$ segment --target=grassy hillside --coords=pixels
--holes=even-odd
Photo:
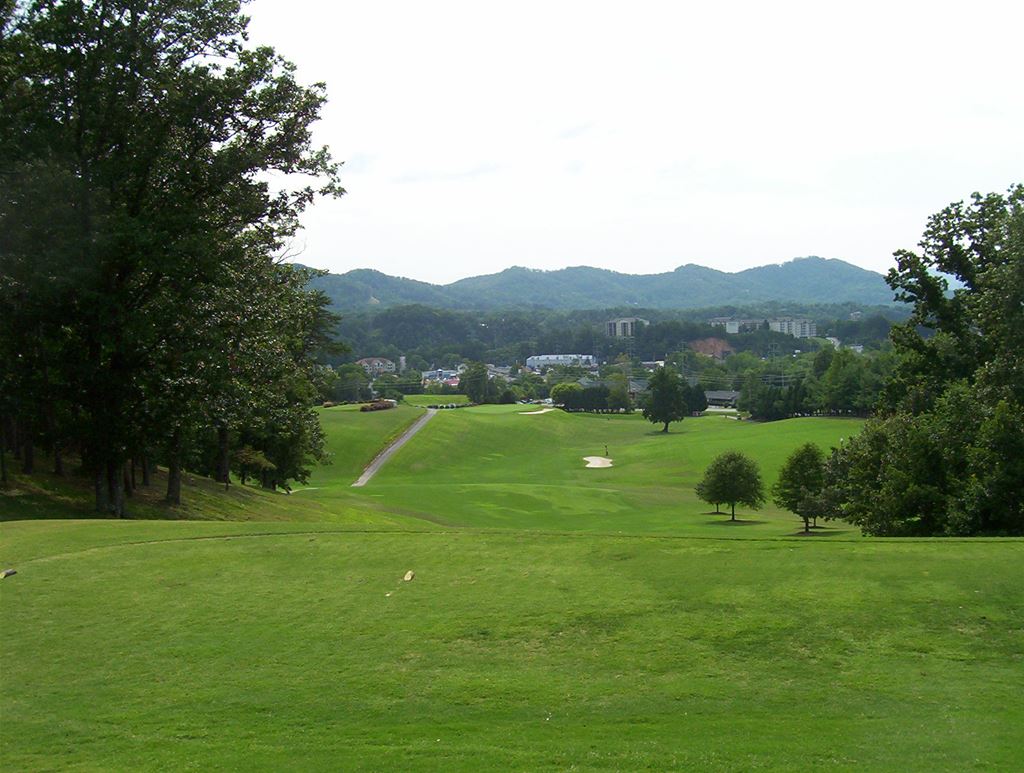
[[[860,429],[859,420],[803,419],[765,424],[738,422],[718,415],[684,420],[666,436],[640,416],[605,416],[554,412],[530,415],[528,406],[483,406],[438,414],[363,490],[350,490],[351,479],[337,476],[338,465],[317,472],[310,485],[316,488],[300,495],[327,506],[368,502],[383,509],[452,524],[510,528],[745,536],[787,535],[798,530],[798,519],[771,506],[757,513],[743,511],[740,524],[728,524],[722,515],[708,515],[708,506],[696,499],[692,489],[713,457],[724,450],[742,449],[760,462],[767,486],[774,480],[785,457],[799,445],[810,440],[827,449]],[[609,469],[587,469],[582,457],[605,454],[606,446],[615,466]],[[850,529],[835,526],[820,533],[853,533]]]
[[[139,487],[127,504],[131,517],[139,519],[246,520],[275,521],[286,520],[367,522],[375,508],[351,507],[337,501],[327,507],[316,501],[279,492],[268,492],[252,486],[231,485],[228,489],[200,475],[187,474],[183,482],[182,507],[169,507],[163,500],[166,489],[166,470],[159,470],[154,474],[151,487]],[[374,456],[422,412],[419,408],[400,406],[395,410],[361,413],[356,406],[340,406],[320,411],[320,416],[327,438],[328,462],[317,470],[318,479],[350,484]],[[39,460],[37,473],[30,476],[21,475],[12,460],[8,459],[12,484],[8,489],[0,489],[0,521],[31,519],[77,519],[94,517],[91,481],[85,477],[73,475],[59,477],[46,473],[45,460]]]
[[[1021,541],[911,541],[731,540],[456,532],[416,533],[315,533],[306,525],[276,526],[282,533],[243,537],[232,523],[117,523],[121,543],[97,547],[97,524],[69,524],[50,551],[43,550],[37,522],[4,525],[4,560],[17,560],[19,573],[0,584],[4,709],[0,735],[5,765],[13,770],[218,769],[382,770],[669,770],[914,770],[1019,769],[1024,763],[1018,732],[1023,721]]]
[[[424,411],[410,404],[384,411],[361,412],[358,405],[348,405],[319,410],[320,418],[327,440],[326,446],[330,456],[330,463],[317,469],[310,486],[325,485],[349,485],[355,480],[370,461]]]
[[[839,524],[810,539],[796,536],[797,518],[769,507],[733,525],[694,499],[691,487],[717,452],[739,447],[758,459],[770,484],[789,450],[810,439],[826,447],[857,431],[859,421],[805,419],[761,425],[715,417],[688,419],[666,436],[637,416],[523,415],[521,406],[488,406],[441,412],[363,490],[349,487],[363,465],[423,410],[415,407],[370,414],[332,407],[322,414],[335,462],[290,496],[190,480],[186,516],[239,520],[175,521],[154,502],[156,521],[23,520],[0,523],[0,567],[18,571],[0,582],[0,686],[3,696],[0,757],[13,770],[301,769],[324,770],[1016,770],[1024,766],[1018,728],[1024,723],[1024,587],[1020,582],[1024,540],[867,540]],[[4,514],[71,515],[89,501],[74,481],[39,477],[0,499]],[[581,456],[604,455],[606,445],[615,467],[587,470]]]

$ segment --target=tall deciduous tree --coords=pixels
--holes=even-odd
[[[123,466],[136,449],[146,445],[160,391],[193,394],[188,364],[208,364],[218,338],[202,338],[198,354],[184,342],[195,340],[197,329],[182,329],[182,316],[211,334],[218,326],[202,314],[208,294],[226,292],[234,278],[269,258],[296,229],[298,215],[316,194],[338,194],[337,169],[326,150],[312,146],[310,128],[325,99],[323,85],[301,86],[294,78],[294,67],[266,47],[245,47],[246,19],[237,0],[126,0],[37,2],[6,6],[0,43],[0,169],[7,183],[0,205],[3,304],[13,317],[6,330],[40,351],[54,352],[48,378],[74,405],[74,428],[85,466],[95,475],[97,509],[124,514]],[[264,175],[270,171],[316,182],[271,190]],[[61,196],[40,196],[39,180],[61,186]],[[173,446],[188,427],[169,428]],[[163,373],[171,382],[154,387],[153,375]],[[32,206],[46,200],[45,220]]]
[[[1024,185],[1016,185],[1006,194],[974,195],[970,203],[954,203],[929,219],[918,253],[902,250],[896,253],[897,265],[886,278],[902,300],[914,304],[910,321],[891,330],[898,363],[884,390],[883,415],[870,423],[829,461],[829,482],[843,517],[867,533],[888,535],[973,534],[1024,534],[1024,431],[1020,418],[1024,413],[1024,346],[1020,345],[1024,322]],[[946,277],[953,276],[960,286],[951,292]]]
[[[813,443],[806,443],[795,450],[786,460],[772,489],[772,493],[775,504],[792,512],[803,520],[805,532],[809,532],[811,523],[818,514],[815,509],[824,485],[824,472],[825,456],[821,449]]]
[[[644,418],[654,424],[663,424],[662,432],[668,433],[670,423],[683,420],[688,412],[687,398],[679,375],[672,369],[662,367],[655,370],[649,381],[650,395],[642,411]]]

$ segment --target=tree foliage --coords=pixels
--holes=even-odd
[[[739,451],[729,451],[717,456],[707,468],[702,479],[697,485],[695,490],[699,498],[712,505],[728,504],[731,508],[731,520],[735,521],[735,508],[738,503],[756,510],[765,502],[764,488],[757,462]]]
[[[265,483],[302,476],[307,457],[320,455],[319,430],[308,406],[315,395],[310,356],[324,344],[331,325],[325,296],[306,290],[309,274],[271,259],[295,231],[300,213],[317,194],[338,195],[337,170],[327,151],[311,145],[310,127],[325,100],[323,85],[300,86],[293,66],[265,47],[247,47],[240,3],[229,0],[110,0],[106,2],[26,3],[11,7],[0,36],[0,171],[5,182],[0,200],[0,353],[13,368],[11,407],[25,443],[76,451],[96,482],[97,508],[120,516],[125,512],[122,468],[132,460],[165,460],[175,478],[184,463],[201,463],[210,433],[217,436],[215,474],[227,479],[232,435],[266,456],[277,473]],[[314,182],[269,189],[267,172]]]
[[[812,443],[806,443],[798,448],[787,458],[772,489],[773,499],[776,505],[791,511],[803,520],[805,532],[809,531],[811,523],[819,515],[820,497],[825,481],[825,455],[819,447]]]
[[[644,418],[654,424],[663,424],[662,432],[668,433],[670,423],[682,420],[689,412],[689,408],[684,384],[677,373],[672,369],[663,367],[655,370],[649,381],[650,395],[642,411]]]
[[[1024,256],[1024,186],[1016,185],[1005,194],[974,195],[970,203],[955,203],[930,218],[918,254],[904,249],[896,253],[897,264],[887,278],[901,298],[914,305],[911,320],[893,329],[893,343],[900,360],[884,389],[883,412],[829,461],[829,481],[843,517],[870,534],[890,535],[981,534],[1024,534],[1024,430],[1020,419],[1024,410]],[[960,286],[950,292],[946,276],[953,277]]]

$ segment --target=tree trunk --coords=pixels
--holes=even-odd
[[[735,503],[731,503],[731,520],[734,521],[736,520],[735,515]]]
[[[126,496],[131,497],[133,493],[133,482],[132,480],[133,474],[130,461],[126,461],[121,465],[122,477],[122,485]]]
[[[22,445],[20,441],[20,424],[16,419],[12,417],[9,422],[9,431],[8,435],[10,446],[12,450],[14,460],[18,461],[22,461]]]
[[[218,448],[217,467],[215,477],[216,481],[222,483],[227,487],[230,481],[229,452],[229,434],[227,425],[223,423],[218,426]]]
[[[269,471],[262,471],[262,488],[273,491],[276,491],[276,481]]]
[[[177,427],[172,435],[171,446],[169,451],[167,491],[165,501],[172,505],[179,506],[181,502],[181,431]]]
[[[95,510],[100,513],[106,513],[108,509],[107,485],[104,470],[97,468],[94,477]]]
[[[123,480],[123,465],[111,459],[106,465],[108,494],[108,511],[114,518],[123,518],[125,514],[125,502]]]
[[[34,473],[34,445],[32,440],[31,433],[27,433],[24,442],[22,472],[28,475]]]
[[[6,422],[0,422],[0,485],[7,486],[8,482],[6,459],[7,441]]]
[[[667,421],[665,422],[664,423],[664,427],[662,431],[664,433],[668,433],[669,431],[669,422]]]

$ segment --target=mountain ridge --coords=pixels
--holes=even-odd
[[[858,303],[868,305],[893,305],[893,294],[882,275],[836,259],[808,256],[731,273],[688,262],[669,272],[654,274],[630,274],[586,266],[573,266],[551,271],[513,266],[499,272],[460,279],[447,284],[437,284],[388,275],[374,269],[355,269],[342,274],[329,274],[312,279],[310,286],[327,294],[336,310],[351,311],[419,303],[457,309],[540,308],[570,310],[619,307],[682,309],[774,301],[813,303]]]

